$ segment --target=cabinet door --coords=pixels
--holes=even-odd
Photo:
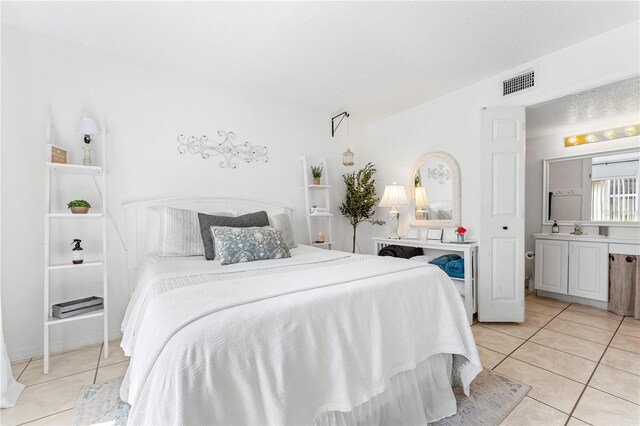
[[[570,242],[569,247],[569,294],[581,297],[603,301],[608,301],[608,245],[604,243]]]
[[[564,294],[567,294],[568,270],[568,241],[546,240],[541,240],[536,240],[535,263],[535,289]]]

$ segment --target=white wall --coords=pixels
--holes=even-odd
[[[479,239],[481,230],[480,225],[481,170],[480,157],[480,110],[484,106],[531,105],[635,75],[640,72],[639,22],[635,22],[571,46],[454,92],[395,115],[370,126],[368,133],[368,152],[371,159],[378,167],[378,190],[382,191],[385,185],[395,180],[409,186],[411,180],[410,172],[414,162],[421,156],[430,152],[445,151],[455,157],[461,167],[462,223],[469,231],[469,239]],[[505,98],[501,97],[501,80],[532,67],[537,69],[538,85],[535,89]],[[386,227],[376,227],[368,234],[382,236],[386,234]],[[406,229],[408,209],[404,209],[402,228]],[[379,208],[377,216],[384,220],[387,210]],[[445,231],[445,237],[453,238],[453,228]],[[607,60],[598,60],[594,58],[607,58]],[[535,208],[535,214],[539,214],[539,209]],[[369,235],[361,235],[364,240]]]
[[[564,132],[527,139],[526,146],[526,197],[525,201],[526,209],[525,238],[527,251],[534,250],[535,241],[530,238],[531,233],[542,232],[543,160],[547,159],[604,152],[616,149],[636,148],[640,147],[640,137],[633,137],[611,141],[606,141],[572,147],[564,147],[564,137],[570,133]],[[637,234],[639,228],[627,227],[618,227],[611,234],[622,235],[635,232]],[[573,226],[562,226],[561,232],[568,232],[573,230]],[[589,230],[594,233],[598,233],[597,226]],[[605,124],[602,128],[609,127]],[[618,124],[614,122],[612,126]]]
[[[263,199],[295,207],[294,225],[298,241],[307,242],[303,206],[302,175],[298,158],[303,155],[328,158],[333,184],[337,185],[334,204],[342,197],[340,174],[348,170],[340,164],[340,153],[346,149],[346,127],[341,127],[339,136],[332,140],[329,132],[330,112],[316,110],[258,94],[245,92],[131,62],[117,56],[3,24],[2,29],[2,276],[2,305],[6,340],[12,360],[41,355],[42,348],[43,284],[44,138],[47,115],[52,114],[58,144],[69,150],[71,162],[81,162],[82,136],[75,133],[76,122],[83,113],[95,117],[101,128],[106,125],[109,133],[107,140],[108,207],[118,228],[124,233],[124,213],[120,206],[123,202],[176,195],[205,194]],[[241,164],[234,170],[219,168],[215,157],[205,160],[196,155],[178,155],[176,138],[179,133],[211,136],[220,129],[233,130],[240,139],[268,146],[270,161],[266,164]],[[124,249],[113,224],[109,224],[110,330],[112,337],[118,337],[120,323],[129,298]],[[99,320],[56,327],[52,334],[52,349],[56,351],[99,340],[100,324]],[[86,224],[82,227],[65,228],[57,235],[52,254],[62,261],[69,260],[72,237],[83,236],[86,257],[97,256],[100,234],[92,233]],[[75,274],[56,276],[53,283],[53,302],[94,294],[100,287],[90,284],[95,275],[88,271],[77,278]],[[72,177],[62,183],[61,200],[77,197],[98,200],[90,184],[75,183]],[[356,115],[351,123],[351,148],[360,162],[364,158],[356,140],[363,132]],[[343,247],[340,219],[336,218],[336,236]]]

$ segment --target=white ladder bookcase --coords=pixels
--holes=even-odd
[[[301,157],[303,180],[303,186],[305,197],[305,211],[309,240],[309,244],[313,246],[324,247],[330,250],[334,244],[332,233],[332,221],[333,213],[331,212],[330,195],[331,186],[329,182],[327,163],[324,158],[319,161],[311,164],[306,157]],[[320,185],[313,185],[312,180],[311,165],[318,165],[324,167]],[[317,242],[317,232],[322,232],[325,236],[325,240],[322,244]]]
[[[72,322],[98,317],[102,317],[104,334],[102,351],[104,358],[108,358],[108,314],[107,259],[107,228],[106,213],[107,199],[105,170],[106,154],[106,131],[100,134],[102,150],[101,154],[102,166],[88,166],[73,164],[63,164],[47,162],[45,168],[45,200],[44,229],[44,351],[43,366],[44,374],[48,374],[50,350],[49,343],[49,335],[50,327]],[[63,270],[76,270],[86,268],[102,268],[102,275],[103,309],[62,319],[52,317],[50,294],[50,274]],[[57,222],[67,220],[71,221],[86,220],[100,221],[102,233],[102,256],[100,260],[73,264],[70,257],[68,263],[56,264],[51,264],[50,247],[51,229]],[[102,213],[77,214],[53,212],[51,203],[52,193],[52,177],[61,174],[77,175],[83,178],[91,177],[101,198],[102,204]]]

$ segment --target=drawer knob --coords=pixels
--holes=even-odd
[[[504,230],[508,230],[508,226],[503,226],[502,229]]]

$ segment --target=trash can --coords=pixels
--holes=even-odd
[[[619,315],[632,316],[636,319],[640,319],[640,269],[638,266],[640,256],[613,253],[609,255],[609,295],[608,310]]]

